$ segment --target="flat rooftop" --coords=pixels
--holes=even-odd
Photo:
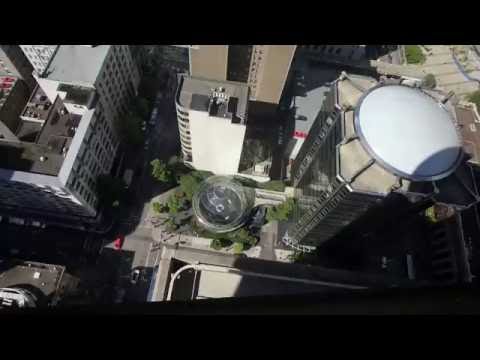
[[[246,120],[248,97],[248,86],[242,83],[228,81],[224,82],[209,80],[195,77],[183,76],[179,87],[177,100],[181,106],[193,110],[205,112],[210,112],[210,116],[221,117],[225,117],[234,121],[236,120],[240,123],[244,123]],[[215,91],[223,94],[229,100],[221,102],[217,96],[217,100],[211,101],[212,96]]]
[[[51,298],[57,291],[66,267],[61,266],[34,262],[8,259],[0,259],[0,288],[5,288],[18,287],[30,290],[36,295],[44,296],[46,298]]]
[[[49,102],[41,88],[37,86],[33,92],[21,116],[21,121],[15,134],[21,142],[5,141],[0,141],[0,168],[56,176],[60,170],[63,163],[65,154],[68,150],[82,116],[68,113],[64,107],[63,101],[58,96],[53,104]]]
[[[52,104],[42,89],[37,85],[30,97],[27,104],[22,112],[21,117],[25,117],[30,118],[33,120],[45,120],[49,114]]]
[[[67,83],[74,83],[86,85],[92,85],[96,80],[108,53],[111,45],[98,45],[93,47],[89,47],[80,45],[60,45],[57,50],[41,77]]]
[[[47,175],[56,176],[59,172],[64,160],[62,155],[52,153],[47,146],[38,144],[21,142],[21,143],[14,142],[0,141],[0,168],[15,171],[22,171]]]
[[[310,293],[324,293],[336,290],[332,286],[300,281],[297,279],[291,279],[266,275],[261,273],[247,272],[231,268],[210,266],[213,270],[201,270],[189,269],[182,272],[174,281],[172,292],[171,300],[184,301],[199,299],[241,297],[295,294]]]

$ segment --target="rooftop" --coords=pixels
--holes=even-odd
[[[45,120],[47,117],[52,105],[47,96],[42,89],[42,88],[37,85],[37,86],[32,93],[30,98],[23,112],[22,113],[21,117],[25,118],[29,118],[33,120]]]
[[[99,45],[92,47],[77,45],[60,45],[51,60],[43,74],[42,77],[67,83],[73,83],[83,85],[90,85],[94,84],[98,76],[102,66],[110,49],[110,45]]]
[[[377,87],[373,84],[363,86],[349,76],[339,80],[336,84],[339,101],[344,110],[343,117],[345,128],[345,137],[351,139],[339,146],[338,157],[340,175],[345,179],[351,181],[350,185],[354,190],[387,194],[396,189],[403,193],[428,194],[433,192],[432,175],[439,192],[434,198],[438,202],[464,207],[477,201],[477,195],[473,193],[472,175],[468,167],[462,161],[464,154],[461,148],[460,138],[455,127],[453,111],[450,101],[442,105],[428,95],[417,89],[393,85]],[[361,106],[362,95],[368,98],[368,89],[378,90],[399,87],[409,93],[388,92],[381,95],[387,96],[386,103],[377,104],[380,112],[376,115],[371,107],[361,116],[366,116],[367,121],[360,125],[361,131],[380,131],[373,137],[371,133],[356,137],[359,126],[355,114]],[[409,166],[413,163],[419,168],[426,171],[419,174],[426,177],[419,180],[408,180],[415,172],[415,166],[409,175],[404,177],[389,169],[393,164],[384,165],[385,160],[399,160],[398,166]],[[378,149],[385,151],[382,158],[378,158]],[[393,154],[402,156],[395,158],[387,158]],[[407,109],[413,105],[417,104],[414,109]],[[414,147],[417,145],[424,146],[419,149]],[[390,141],[384,141],[383,137],[387,137]],[[388,112],[389,116],[380,116]],[[427,158],[418,158],[419,154]],[[373,147],[377,153],[368,148]],[[373,156],[377,161],[371,162]],[[412,149],[417,151],[411,155]],[[397,116],[402,113],[405,117]],[[398,177],[404,178],[401,182]]]
[[[248,97],[248,86],[242,83],[232,82],[222,82],[186,76],[182,76],[182,81],[179,87],[178,98],[179,104],[184,107],[193,110],[205,112],[209,112],[209,116],[224,117],[229,119],[236,123],[243,123],[246,121]]]
[[[65,269],[63,266],[31,262],[27,262],[9,259],[0,259],[0,288],[7,288],[18,287],[23,288],[32,292],[39,298],[50,298],[56,294]]]
[[[52,153],[47,146],[32,143],[22,142],[19,143],[15,142],[0,141],[0,168],[4,169],[29,172],[55,176],[58,174],[63,163],[63,155]]]
[[[49,102],[41,88],[37,86],[33,92],[21,116],[22,120],[15,134],[21,142],[5,141],[0,141],[0,168],[56,176],[59,172],[80,120],[81,116],[68,113],[64,107],[62,100],[58,96],[53,105]]]
[[[461,141],[455,126],[455,120],[452,114],[434,99],[422,91],[407,86],[397,85],[384,85],[368,90],[359,101],[355,111],[355,127],[367,151],[383,166],[393,173],[408,179],[419,181],[433,180],[445,177],[453,172],[461,159]]]

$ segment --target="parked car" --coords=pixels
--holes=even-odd
[[[154,108],[151,115],[149,123],[150,125],[154,125],[156,121],[156,118],[158,113],[158,109],[156,108]]]
[[[131,284],[137,284],[137,283],[140,278],[141,273],[139,269],[135,269],[131,274],[131,278],[130,280]]]

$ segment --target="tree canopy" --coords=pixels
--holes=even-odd
[[[267,212],[266,217],[267,221],[283,221],[288,220],[288,219],[292,212],[295,206],[295,200],[292,198],[288,198],[286,201],[279,205],[269,208]]]
[[[189,174],[181,176],[179,181],[181,190],[186,194],[186,198],[191,202],[193,195],[198,189],[201,183],[207,178],[213,174],[207,171],[193,171]]]
[[[150,162],[152,169],[152,176],[157,180],[161,182],[166,183],[171,182],[173,179],[173,174],[169,167],[166,163],[159,159],[155,159]]]
[[[408,64],[422,64],[426,59],[426,58],[421,49],[418,45],[405,45],[405,53],[406,59]]]
[[[434,89],[436,86],[436,79],[434,75],[432,74],[428,74],[424,77],[423,82],[423,86],[426,88],[430,89]]]

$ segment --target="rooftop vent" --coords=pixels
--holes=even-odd
[[[47,159],[48,158],[44,156],[40,156],[40,160],[41,162],[45,162]]]

